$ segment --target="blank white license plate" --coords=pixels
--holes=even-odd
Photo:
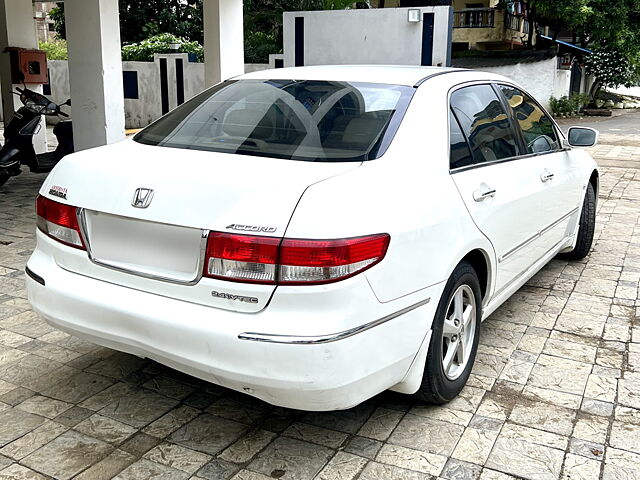
[[[85,219],[92,258],[99,263],[133,272],[184,282],[193,281],[198,275],[202,235],[201,230],[197,229],[153,222],[91,211],[85,211]]]

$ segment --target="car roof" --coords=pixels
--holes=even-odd
[[[379,83],[412,86],[418,85],[427,78],[447,73],[464,72],[471,74],[465,79],[472,80],[476,77],[487,78],[488,75],[496,79],[500,76],[464,69],[444,67],[431,67],[395,65],[349,65],[323,66],[325,65],[274,69],[258,71],[235,77],[237,79],[282,80],[290,79],[301,80],[336,81],[344,81],[370,83]]]

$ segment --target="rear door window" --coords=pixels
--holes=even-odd
[[[474,163],[485,163],[517,156],[519,152],[516,136],[508,116],[498,96],[491,86],[487,84],[469,86],[454,91],[451,96],[451,107],[463,131],[467,138],[473,155]]]
[[[461,129],[451,109],[449,113],[450,135],[450,169],[455,169],[471,165],[473,164],[473,159],[466,139],[463,134]]]
[[[529,154],[550,152],[559,149],[559,140],[552,121],[542,109],[529,95],[514,87],[506,85],[500,85],[499,87],[513,111],[513,114],[522,132],[527,150]]]

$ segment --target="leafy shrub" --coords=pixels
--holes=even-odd
[[[68,58],[67,44],[66,40],[56,40],[49,42],[39,42],[39,49],[45,51],[47,55],[47,60],[67,60]]]
[[[551,97],[550,100],[550,106],[551,110],[554,115],[561,114],[574,114],[582,112],[585,107],[590,103],[590,98],[588,94],[573,94],[570,96],[563,96],[559,98]]]
[[[249,32],[245,37],[245,61],[248,63],[267,63],[269,54],[275,53],[279,53],[281,50],[278,45],[275,36],[267,33],[256,31],[258,32]]]
[[[128,45],[122,46],[122,59],[126,61],[153,61],[155,53],[190,53],[195,54],[199,61],[204,61],[204,52],[203,48],[199,43],[187,41],[172,34],[165,33],[150,37],[140,42]],[[180,47],[176,50],[171,48],[171,44],[176,44]]]

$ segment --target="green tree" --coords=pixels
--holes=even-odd
[[[168,33],[163,33],[148,38],[140,42],[122,46],[122,59],[130,61],[154,61],[154,53],[191,53],[195,54],[199,61],[203,61],[204,57],[203,47],[197,42],[189,42],[184,39]],[[172,48],[177,45],[177,49]]]
[[[123,45],[138,44],[144,40],[165,33],[175,35],[187,41],[203,44],[202,0],[119,0],[121,38]],[[355,2],[351,0],[244,0],[245,50],[246,61],[252,63],[260,63],[268,61],[268,53],[280,53],[282,42],[282,14],[286,11],[336,9],[368,7],[370,2]],[[60,38],[66,38],[64,15],[64,3],[60,2],[49,14],[54,22],[54,28]],[[142,51],[147,48],[148,46],[130,50],[126,55],[133,55],[134,50]]]
[[[349,8],[370,8],[369,1],[354,2],[353,0],[244,0],[245,51],[245,60],[250,63],[262,63],[268,61],[268,53],[281,53],[282,37],[282,23],[283,13],[287,11],[332,10],[339,10]]]
[[[535,32],[545,26],[552,27],[554,40],[561,31],[573,31],[573,41],[580,46],[594,51],[594,59],[588,61],[590,65],[590,72],[594,73],[601,81],[597,82],[592,94],[601,86],[612,86],[632,84],[638,82],[640,69],[640,0],[524,0],[520,3],[524,8],[527,18],[533,24],[529,34],[524,43],[530,47],[534,45],[533,38]],[[509,7],[514,4],[514,0],[503,0],[501,5]],[[617,71],[617,75],[612,74],[611,67]],[[607,62],[615,62],[608,65]]]
[[[155,35],[163,33],[168,33],[203,44],[202,0],[120,0],[119,4],[121,40],[123,44],[138,42]],[[64,20],[64,3],[59,2],[55,8],[50,12],[50,16],[54,22],[54,29],[60,38],[66,38],[66,32]]]
[[[56,41],[45,42],[39,41],[39,49],[45,51],[47,55],[47,59],[52,60],[68,60],[67,43],[65,40],[54,40]]]

